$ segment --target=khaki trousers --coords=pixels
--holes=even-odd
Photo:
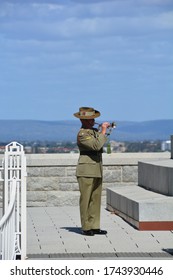
[[[83,230],[98,229],[100,228],[100,214],[101,202],[102,182],[102,178],[79,177],[77,177],[80,193],[80,215],[82,228]]]

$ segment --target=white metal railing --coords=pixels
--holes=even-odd
[[[1,259],[4,260],[12,260],[16,259],[16,254],[20,254],[19,239],[18,233],[16,230],[16,217],[17,219],[15,205],[16,200],[17,184],[15,177],[11,182],[11,195],[10,202],[8,208],[8,209],[0,221],[0,235],[1,255]]]
[[[2,259],[16,259],[17,257],[21,259],[26,259],[26,159],[24,153],[23,146],[16,142],[13,142],[6,146],[5,155],[3,164],[3,168],[0,169],[0,181],[3,181],[4,188],[3,189],[3,216],[0,222],[0,253]]]
[[[2,185],[4,182],[4,168],[2,167],[0,167],[0,184]],[[1,192],[0,195],[0,200],[1,202],[3,197],[1,196]],[[3,166],[3,163],[2,164]]]

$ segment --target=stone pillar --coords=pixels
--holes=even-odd
[[[171,159],[173,159],[173,135],[171,135]]]

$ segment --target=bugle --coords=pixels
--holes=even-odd
[[[109,135],[110,135],[110,134],[113,128],[114,129],[115,129],[117,125],[115,124],[117,123],[113,122],[109,124],[111,125],[108,126],[109,131],[105,134]],[[97,126],[98,124],[98,129],[100,132],[102,125],[102,123],[100,124],[96,122],[95,123]]]
[[[117,126],[115,122],[110,123],[110,126],[107,127],[109,128],[113,128],[113,129],[117,127],[115,126]],[[97,124],[98,126],[99,129],[102,125],[102,122],[101,124],[96,122],[93,124]]]

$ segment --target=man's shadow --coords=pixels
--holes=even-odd
[[[173,256],[173,249],[171,248],[165,248],[167,249],[162,249],[163,251]]]
[[[68,232],[72,232],[78,234],[80,234],[81,236],[82,232],[80,227],[61,227],[61,229],[64,229],[68,231]]]

